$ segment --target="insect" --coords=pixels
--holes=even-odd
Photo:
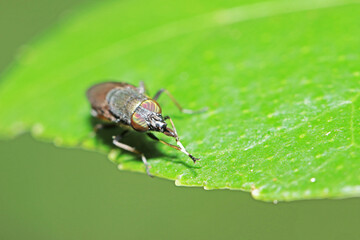
[[[87,91],[87,97],[92,107],[91,114],[95,117],[111,123],[110,125],[99,124],[95,128],[96,130],[107,126],[118,126],[126,130],[121,134],[113,137],[113,144],[118,147],[136,154],[140,155],[146,169],[147,174],[151,176],[149,169],[149,165],[144,154],[133,147],[120,142],[120,141],[129,130],[133,130],[146,133],[150,138],[184,153],[192,159],[194,163],[199,159],[188,153],[180,141],[174,124],[172,120],[169,116],[163,116],[161,107],[156,101],[164,91],[178,108],[181,112],[189,114],[206,111],[206,108],[199,111],[192,111],[187,109],[183,109],[170,93],[165,89],[160,89],[153,98],[149,98],[145,93],[145,87],[143,81],[138,88],[130,84],[122,82],[104,82],[92,86]],[[156,137],[152,132],[160,132],[175,139],[177,146],[166,142]],[[170,121],[172,128],[168,127],[166,120]]]

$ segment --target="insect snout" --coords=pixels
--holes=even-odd
[[[153,113],[149,116],[149,120],[151,127],[152,128],[161,132],[164,132],[166,129],[167,125],[162,116],[160,116],[162,115],[157,113]]]
[[[167,124],[164,122],[156,122],[157,127],[162,130],[162,133],[166,128]]]

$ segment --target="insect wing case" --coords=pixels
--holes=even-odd
[[[131,123],[131,118],[136,109],[143,101],[147,99],[145,96],[140,93],[137,88],[126,87],[124,88],[115,88],[109,91],[106,97],[107,103],[108,101],[110,111],[115,115],[123,122],[129,124]]]
[[[87,97],[91,105],[96,117],[107,120],[115,122],[120,121],[126,124],[130,124],[131,113],[135,110],[134,107],[140,104],[142,100],[147,98],[138,92],[140,91],[134,86],[126,83],[116,82],[103,82],[95,85],[88,89],[87,93]],[[140,99],[140,101],[136,99]]]

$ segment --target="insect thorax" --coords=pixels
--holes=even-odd
[[[131,117],[133,113],[134,113],[136,109],[143,101],[148,98],[140,93],[135,89],[127,87],[128,88],[117,88],[113,89],[107,94],[106,99],[108,103],[110,111],[119,119],[119,121],[127,124],[131,124]]]

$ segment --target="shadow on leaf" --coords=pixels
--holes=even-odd
[[[176,164],[180,164],[190,169],[195,169],[200,167],[191,165],[183,161],[177,159],[177,155],[173,154],[165,154],[158,150],[157,145],[162,144],[147,138],[146,134],[133,131],[129,131],[121,140],[120,142],[130,146],[143,153],[151,164],[151,158],[161,158],[161,160],[168,162],[172,162]],[[103,128],[96,131],[96,136],[100,141],[103,144],[107,145],[111,148],[116,148],[112,142],[113,136],[117,136],[122,134],[125,130],[115,125],[106,125],[106,122]],[[97,119],[90,117],[89,120],[91,124],[95,130],[96,124],[104,124],[104,123]],[[135,154],[122,149],[121,151],[126,154],[131,154],[138,157],[137,158],[141,161],[139,156]]]

